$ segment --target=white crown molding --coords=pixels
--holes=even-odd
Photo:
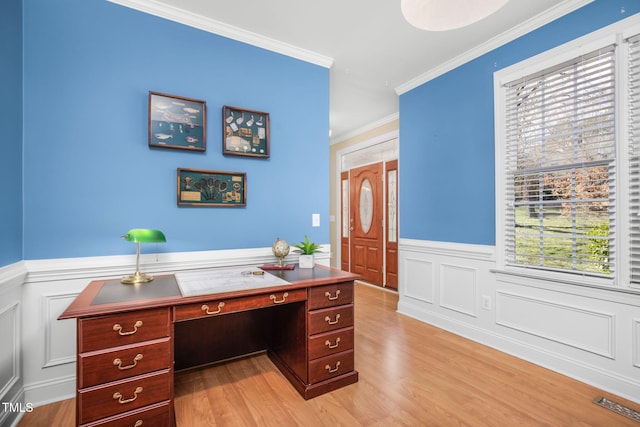
[[[166,19],[205,31],[271,51],[330,69],[334,62],[333,58],[323,55],[286,43],[273,39],[215,20],[198,15],[188,11],[153,0],[106,0],[113,3]]]
[[[360,135],[366,132],[390,123],[395,120],[399,120],[399,113],[394,113],[354,130],[344,134],[337,136],[331,140],[330,145],[334,145],[345,141],[349,139]]]
[[[544,12],[537,15],[521,24],[454,58],[420,75],[397,87],[395,90],[399,96],[460,66],[516,39],[537,29],[594,1],[595,0],[565,0]]]

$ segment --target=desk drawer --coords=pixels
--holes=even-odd
[[[354,370],[354,350],[350,350],[329,356],[311,361],[309,364],[309,381],[311,384],[315,383],[350,372]]]
[[[83,427],[143,427],[147,426],[158,427],[173,427],[173,418],[171,410],[171,403],[167,401],[162,403],[143,408],[139,410],[104,419],[88,425],[83,425]]]
[[[347,327],[353,326],[354,322],[353,309],[353,304],[332,308],[313,311],[309,313],[309,335],[330,331]]]
[[[213,299],[208,301],[180,306],[175,307],[175,321],[180,321],[191,320],[205,317],[249,310],[253,309],[273,306],[306,300],[307,294],[306,289],[297,289],[297,290],[273,292],[245,297],[225,299]]]
[[[348,283],[343,283],[318,287],[309,288],[309,310],[313,310],[317,309],[353,303],[353,282],[346,282]]]
[[[332,332],[314,335],[309,338],[309,359],[311,360],[352,349],[354,348],[354,328],[352,327],[338,330]]]
[[[110,315],[88,319],[79,319],[78,324],[78,334],[79,338],[78,349],[79,353],[138,343],[143,341],[161,338],[170,336],[170,313],[169,308],[163,308]]]
[[[158,373],[143,375],[104,386],[100,386],[81,390],[77,393],[79,413],[79,424],[86,423],[109,416],[137,409],[166,400],[171,400],[171,377],[172,373],[169,369]]]
[[[171,367],[171,345],[169,337],[164,339],[147,342],[142,344],[128,347],[122,347],[106,352],[96,352],[79,354],[79,369],[78,388],[84,388],[147,373],[169,368]]]

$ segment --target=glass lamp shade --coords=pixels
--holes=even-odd
[[[140,272],[139,268],[140,248],[140,243],[145,243],[166,242],[166,238],[162,231],[150,229],[130,229],[126,235],[122,236],[124,239],[136,243],[136,269],[135,273],[121,279],[121,283],[128,284],[146,283],[152,281],[153,277]]]
[[[406,20],[412,25],[420,29],[431,31],[445,31],[463,27],[474,23],[494,13],[508,2],[507,0],[401,0],[401,7],[402,13]]]
[[[137,243],[166,242],[166,238],[162,231],[158,230],[148,229],[130,229],[127,234],[123,236],[126,240]]]

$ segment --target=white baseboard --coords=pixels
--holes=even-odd
[[[62,400],[69,399],[75,397],[76,387],[76,380],[75,375],[73,376],[62,377],[30,384],[24,386],[24,394],[25,402],[30,403],[35,407],[44,405]]]
[[[20,412],[4,411],[4,406],[0,412],[0,426],[10,425],[13,426],[17,426],[17,425],[24,414]],[[5,396],[2,400],[2,402],[16,403],[20,403],[21,407],[24,408],[24,391],[21,387],[13,396]]]

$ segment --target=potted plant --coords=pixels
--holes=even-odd
[[[310,242],[308,236],[305,235],[305,240],[299,243],[292,245],[297,249],[294,251],[300,253],[299,260],[299,268],[314,268],[314,258],[313,254],[320,251],[320,247],[318,244]]]

